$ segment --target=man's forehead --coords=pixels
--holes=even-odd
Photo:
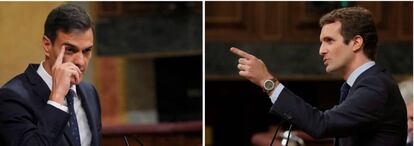
[[[82,30],[76,29],[69,32],[66,32],[61,29],[57,30],[57,37],[59,37],[59,35],[66,36],[80,36],[87,35],[91,37],[93,37],[93,33],[92,28],[88,28],[90,29]]]
[[[92,46],[93,44],[93,34],[92,32],[88,30],[89,31],[84,31],[82,32],[80,31],[68,33],[60,32],[57,33],[57,39],[55,40],[60,40],[63,44],[72,46],[77,47],[85,47]]]
[[[324,27],[321,28],[339,28],[341,26],[341,22],[339,21],[334,21],[336,22],[328,23],[322,26]]]
[[[338,21],[333,22],[335,23],[330,23],[323,25],[323,28],[322,26],[320,37],[321,39],[326,36],[331,36],[335,34],[340,33],[341,23]]]
[[[83,50],[84,49],[90,48],[93,47],[93,42],[79,42],[68,40],[66,41],[64,41],[63,44],[64,45],[72,47]]]

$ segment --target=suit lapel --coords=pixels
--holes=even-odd
[[[39,66],[39,64],[31,64],[26,68],[25,73],[27,79],[32,87],[32,92],[41,99],[43,104],[44,102],[46,105],[51,91],[50,90],[47,85],[43,80],[37,73],[37,70]],[[90,97],[88,96],[93,96],[86,92],[88,88],[86,88],[84,83],[80,83],[77,87],[77,91],[80,99],[81,99],[83,109],[84,109],[87,117],[92,136],[91,145],[97,145],[97,137],[98,137],[96,121],[95,121],[97,117],[92,117],[95,115],[94,114],[90,112],[94,111],[92,110],[90,105],[95,104],[97,104],[92,101],[94,97]],[[74,138],[72,136],[68,127],[66,127],[64,131],[64,135],[68,140],[71,145],[74,145],[73,140],[74,142]]]
[[[39,64],[30,64],[25,71],[25,76],[26,74],[27,79],[32,87],[32,92],[42,100],[42,103],[47,104],[48,99],[51,92],[49,88],[45,82],[43,80],[37,73],[37,70],[39,66]],[[66,126],[65,130],[64,130],[63,134],[66,138],[70,145],[74,145],[73,140],[74,142],[74,139],[71,134],[70,131],[69,127]]]
[[[380,66],[376,64],[375,65],[369,68],[358,76],[354,83],[354,85],[350,88],[348,96],[352,95],[354,90],[355,85],[358,84],[359,81],[363,78],[368,75],[377,74],[380,72],[382,72],[386,70]]]
[[[90,105],[93,104],[91,100],[92,100],[92,97],[86,96],[90,94],[86,94],[84,84],[82,84],[82,83],[78,85],[76,90],[78,91],[79,98],[81,99],[82,105],[83,108],[86,114],[88,121],[88,125],[89,125],[92,136],[91,141],[91,145],[96,145],[97,137],[98,136],[96,132],[97,130],[97,128],[95,124],[96,123],[95,119],[94,114],[91,113],[92,110]]]
[[[64,133],[65,137],[67,138],[69,143],[71,144],[69,145],[75,145],[74,142],[75,140],[72,135],[70,130],[69,126],[66,126]]]
[[[36,95],[46,104],[47,101],[51,92],[47,85],[43,80],[37,73],[37,70],[39,66],[39,64],[29,64],[29,65],[25,71],[25,76],[26,74],[27,79],[32,87],[32,92]]]

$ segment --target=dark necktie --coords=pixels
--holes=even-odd
[[[340,90],[341,94],[340,92],[340,103],[344,101],[346,98],[348,94],[350,87],[346,82],[344,82]]]
[[[75,142],[74,142],[76,146],[81,146],[80,141],[79,131],[78,126],[77,120],[74,108],[74,99],[75,93],[71,88],[66,96],[67,104],[70,116],[69,123],[69,125],[71,133],[75,140]]]
[[[345,81],[342,85],[341,89],[340,90],[340,99],[339,103],[343,102],[346,98],[348,94],[350,87]],[[334,143],[335,146],[339,146],[339,139],[340,138],[336,137]]]

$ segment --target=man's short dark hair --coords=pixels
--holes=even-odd
[[[347,44],[357,35],[360,35],[363,39],[364,43],[362,47],[363,47],[363,51],[366,56],[372,60],[375,60],[376,55],[377,45],[378,38],[376,28],[372,15],[370,11],[364,8],[360,7],[351,7],[347,8],[342,8],[334,10],[326,14],[320,18],[320,26],[322,27],[326,24],[334,23],[335,21],[339,21],[342,25],[340,34],[344,37],[344,43]]]
[[[87,30],[91,27],[93,30],[93,25],[91,20],[89,16],[85,10],[81,7],[76,5],[70,4],[64,4],[52,10],[49,14],[46,20],[44,27],[44,35],[48,37],[52,43],[53,44],[57,36],[57,31],[62,31],[65,33],[70,33],[76,31],[80,31],[82,32]]]

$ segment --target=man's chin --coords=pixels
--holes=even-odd
[[[70,85],[71,83],[71,87],[72,85],[76,85],[80,84],[81,80],[82,82],[82,78],[80,78],[79,81],[76,82],[76,81],[72,79]]]
[[[335,68],[327,66],[325,69],[326,73],[331,74],[338,74],[339,73],[337,68]]]
[[[326,73],[332,73],[333,71],[333,69],[328,66],[327,65],[325,69]]]
[[[341,76],[342,75],[341,71],[336,68],[332,68],[326,67],[325,70],[327,74],[333,75],[337,75]]]

